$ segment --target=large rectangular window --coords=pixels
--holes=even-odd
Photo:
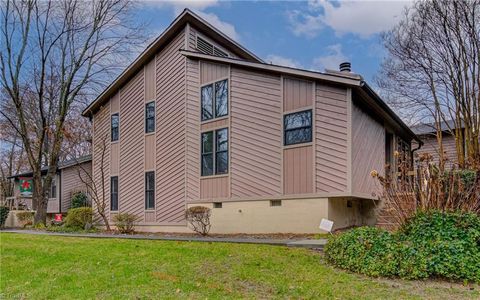
[[[119,137],[119,114],[117,113],[111,115],[111,141],[118,141]]]
[[[112,177],[111,177],[110,196],[110,210],[113,211],[118,211],[118,176],[114,176]]]
[[[228,115],[228,80],[226,79],[201,87],[201,120],[204,121]]]
[[[201,175],[204,176],[224,174],[228,173],[228,128],[224,128],[215,131],[211,131],[203,133],[201,137],[202,142],[201,167]]]
[[[155,209],[155,175],[153,171],[151,171],[145,173],[145,209],[148,210]]]
[[[146,133],[150,133],[155,131],[155,102],[153,101],[148,103],[145,106],[145,131]]]
[[[284,145],[290,145],[304,143],[312,141],[312,111],[310,110],[303,111],[287,114],[284,117]]]

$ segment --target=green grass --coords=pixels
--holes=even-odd
[[[421,282],[397,280],[373,279],[345,272],[326,265],[322,255],[305,249],[293,249],[275,246],[238,244],[104,239],[77,238],[0,233],[1,248],[0,299],[138,299],[183,298],[196,299],[243,298],[378,299],[445,298],[452,299],[479,298],[478,286],[465,287],[460,285],[441,282]]]

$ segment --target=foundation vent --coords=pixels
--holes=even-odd
[[[270,200],[270,205],[271,207],[278,206],[282,206],[282,201],[280,200]]]

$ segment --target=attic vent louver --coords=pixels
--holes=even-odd
[[[214,45],[199,37],[197,37],[197,48],[200,52],[211,55],[226,57],[228,57],[228,54],[216,47]]]

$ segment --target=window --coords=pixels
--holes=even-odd
[[[155,176],[153,171],[151,171],[145,173],[145,209],[147,210],[151,209],[155,209]]]
[[[145,131],[146,133],[150,133],[155,131],[155,102],[153,101],[148,103],[145,106]]]
[[[228,173],[228,128],[224,128],[219,130],[202,133],[201,140],[202,144],[201,163],[201,176],[207,176],[215,174],[224,174]]]
[[[302,143],[311,142],[312,140],[312,111],[310,110],[288,114],[284,116],[284,145],[290,145]]]
[[[118,211],[118,176],[113,176],[115,177],[111,177],[110,196],[110,207],[111,211]]]
[[[226,79],[201,87],[201,120],[204,121],[228,115],[228,80]]]
[[[213,204],[213,208],[222,208],[222,202],[214,202]]]
[[[282,206],[282,201],[280,200],[270,200],[270,205],[271,207]]]
[[[56,198],[57,197],[56,195],[57,185],[56,187],[56,182],[55,178],[53,178],[51,183],[50,196],[48,197],[52,198]]]
[[[117,113],[111,115],[111,141],[118,141],[119,137],[119,114]]]

